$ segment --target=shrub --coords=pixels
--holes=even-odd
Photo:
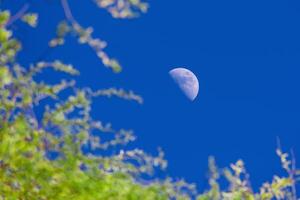
[[[229,200],[250,199],[286,199],[297,200],[295,187],[299,172],[295,169],[294,159],[288,161],[287,156],[280,148],[276,151],[281,159],[283,168],[287,171],[287,177],[281,177],[275,176],[271,183],[265,183],[257,194],[251,189],[243,161],[232,164],[230,169],[224,170],[224,174],[229,182],[229,189],[222,191],[218,181],[220,174],[214,163],[214,159],[210,158],[210,190],[198,195],[193,184],[187,184],[184,180],[176,181],[170,178],[162,179],[156,179],[152,176],[156,169],[166,169],[166,163],[163,152],[159,150],[158,156],[152,156],[139,149],[119,148],[120,144],[124,146],[135,139],[132,131],[122,129],[117,131],[109,124],[105,124],[100,121],[94,120],[90,114],[92,101],[96,97],[104,97],[115,96],[142,104],[143,98],[131,91],[128,92],[122,89],[110,88],[93,91],[89,88],[78,88],[73,80],[63,80],[53,85],[36,80],[36,76],[47,68],[51,68],[59,73],[66,73],[73,77],[80,74],[71,64],[65,64],[58,60],[52,61],[39,61],[29,66],[21,66],[16,56],[21,49],[21,42],[15,38],[9,26],[19,20],[24,22],[35,28],[38,21],[38,14],[27,12],[30,4],[26,4],[16,15],[11,15],[9,10],[0,10],[0,160],[0,199],[49,200],[54,199],[58,200],[62,199],[91,200],[99,199],[108,200],[128,199],[159,200],[168,199]],[[87,44],[94,50],[104,65],[116,73],[121,72],[121,66],[117,60],[110,58],[104,50],[106,46],[105,42],[92,36],[92,28],[83,28],[75,19],[66,0],[61,0],[66,18],[58,24],[55,38],[48,43],[53,48],[64,43],[64,38],[69,34],[75,36],[80,44]],[[147,11],[147,4],[138,0],[96,0],[98,7],[106,9],[116,18],[134,18],[138,13]],[[83,151],[84,145],[93,150],[97,149],[106,151],[114,147],[118,152],[108,155],[95,155]],[[54,106],[47,105],[41,118],[36,117],[36,108],[43,99],[54,102]],[[91,134],[95,131],[102,134],[111,134],[113,139],[103,141],[100,135]],[[69,94],[67,98],[60,98],[61,93]],[[144,176],[150,174],[150,179]]]

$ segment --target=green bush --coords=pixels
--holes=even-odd
[[[73,77],[80,74],[73,66],[57,60],[52,62],[40,61],[30,66],[21,66],[18,62],[17,55],[21,48],[21,42],[14,38],[10,25],[20,20],[35,28],[38,21],[38,15],[34,13],[27,13],[28,3],[16,14],[12,16],[8,10],[0,10],[0,159],[0,200],[61,200],[65,199],[84,200],[120,200],[124,199],[133,200],[196,199],[200,200],[285,199],[296,200],[295,184],[300,173],[295,168],[294,159],[289,160],[279,147],[277,151],[283,167],[287,172],[287,177],[274,176],[273,182],[263,184],[258,193],[254,192],[250,186],[247,173],[242,161],[232,164],[230,169],[221,170],[217,169],[213,158],[210,159],[210,189],[202,194],[197,193],[194,185],[189,184],[182,180],[176,181],[170,178],[145,180],[144,175],[152,175],[157,169],[166,169],[166,163],[163,152],[159,151],[157,156],[152,156],[139,149],[126,150],[121,148],[118,152],[109,156],[97,156],[83,153],[82,147],[87,144],[93,149],[106,150],[132,142],[135,138],[130,130],[116,130],[109,124],[94,120],[90,114],[92,101],[96,97],[107,97],[114,96],[139,103],[143,102],[142,98],[131,91],[128,92],[122,89],[111,88],[94,91],[88,88],[77,88],[74,80],[63,80],[53,85],[43,82],[38,82],[35,77],[45,69],[51,68],[59,73],[66,73]],[[80,44],[87,44],[92,48],[106,67],[110,68],[116,73],[121,72],[121,67],[117,60],[110,58],[104,50],[107,43],[92,37],[92,28],[83,28],[74,18],[68,4],[67,0],[60,0],[65,12],[66,18],[58,24],[55,38],[48,43],[53,48],[64,43],[64,37],[69,34],[75,36]],[[147,4],[136,0],[128,0],[121,4],[117,4],[118,0],[96,0],[98,7],[106,9],[116,18],[131,18],[147,10]],[[42,118],[36,118],[35,109],[44,98],[55,102],[54,106],[46,106]],[[217,181],[221,175],[225,175],[229,183],[228,189],[222,191]],[[106,141],[102,141],[101,137],[90,134],[93,130],[103,134],[111,134],[113,139]],[[70,95],[66,98],[62,99],[59,94],[64,92]]]

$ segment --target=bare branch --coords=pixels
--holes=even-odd
[[[290,177],[293,181],[292,186],[292,190],[293,200],[297,200],[297,192],[296,185],[295,174],[297,169],[296,168],[296,159],[295,154],[293,148],[291,151],[291,163],[292,161],[291,172],[289,174]]]
[[[67,19],[68,20],[72,23],[76,22],[75,18],[74,18],[71,10],[67,0],[61,0],[61,3],[64,10],[65,15]]]
[[[277,136],[276,139],[277,145],[277,149],[281,151],[282,151],[281,144],[281,142],[279,136]]]
[[[5,26],[7,27],[11,25],[16,21],[20,19],[27,11],[29,9],[30,5],[31,4],[28,3],[24,4],[22,8],[13,16],[9,19]]]

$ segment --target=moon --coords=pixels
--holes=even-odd
[[[194,101],[196,98],[198,94],[199,90],[199,82],[195,74],[191,71],[185,68],[176,68],[169,71],[169,73],[172,78],[180,88],[181,90],[186,96],[189,100]]]

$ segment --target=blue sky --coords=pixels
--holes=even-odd
[[[71,6],[75,17],[85,26],[93,26],[95,30],[94,35],[108,42],[107,52],[118,59],[124,67],[124,71],[117,75],[106,69],[88,47],[78,46],[71,37],[64,46],[47,53],[44,58],[50,60],[58,58],[68,63],[72,63],[83,73],[77,80],[79,85],[90,86],[95,89],[110,87],[120,87],[133,90],[143,96],[145,100],[144,105],[118,100],[97,99],[94,105],[93,116],[107,122],[112,122],[114,126],[134,129],[138,138],[135,145],[149,152],[155,152],[158,146],[164,150],[169,163],[167,174],[176,177],[184,177],[189,181],[198,183],[201,191],[205,186],[208,155],[214,155],[221,168],[240,158],[244,160],[251,175],[251,181],[256,189],[264,180],[271,180],[273,173],[281,172],[279,160],[275,153],[277,135],[281,140],[283,147],[287,150],[293,148],[299,161],[300,159],[299,137],[300,129],[300,77],[300,25],[300,2],[295,0],[259,0],[245,1],[231,0],[227,1],[219,0],[194,0],[176,1],[172,0],[156,1],[150,0],[150,11],[136,20],[113,20],[106,11],[97,9],[92,1],[72,1]],[[30,63],[37,59],[47,47],[47,43],[54,35],[56,25],[64,15],[58,1],[32,1],[32,11],[40,11],[40,22],[38,28],[34,30],[21,26],[15,27],[17,36],[23,41],[23,53],[19,56],[22,63]],[[198,76],[200,83],[199,97],[193,102],[187,99],[168,75],[168,71],[175,67],[186,66]],[[4,4],[16,11],[25,1],[11,0]],[[52,81],[58,78],[51,74],[44,78]]]

